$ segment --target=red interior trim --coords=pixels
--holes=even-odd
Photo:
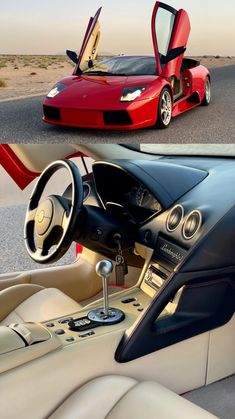
[[[8,144],[0,144],[0,163],[20,188],[22,190],[26,188],[35,178],[39,176],[39,173],[33,172],[27,169]]]
[[[118,285],[113,283],[111,283],[110,282],[109,287],[115,287],[123,289],[127,289],[130,287]]]
[[[19,187],[23,190],[37,177],[41,174],[39,173],[30,171],[21,161],[14,152],[8,144],[0,144],[0,163]],[[88,157],[81,152],[76,152],[66,157],[68,159],[74,157]]]
[[[66,156],[66,159],[74,158],[79,157],[88,157],[88,156],[81,152],[76,152],[71,154],[70,154]]]

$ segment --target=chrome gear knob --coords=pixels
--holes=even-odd
[[[103,278],[103,277],[108,278],[112,273],[113,269],[113,265],[111,261],[107,260],[101,260],[101,261],[97,263],[96,267],[96,271],[97,275]]]
[[[100,308],[92,309],[88,314],[88,319],[100,324],[105,325],[115,324],[121,322],[125,318],[125,314],[121,310],[117,308],[109,308],[108,284],[108,280],[113,270],[113,265],[111,261],[107,260],[102,260],[96,264],[96,274],[102,278],[103,290],[103,294],[104,306]]]
[[[108,288],[108,280],[113,270],[113,265],[111,261],[107,260],[102,260],[96,264],[96,272],[98,276],[102,277],[103,290],[104,308],[104,315],[109,318],[109,307]]]

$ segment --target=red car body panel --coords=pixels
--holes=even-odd
[[[172,32],[169,32],[169,38],[170,40],[168,50],[169,51],[175,48],[182,47],[186,48],[191,28],[190,21],[188,15],[186,11],[182,9],[178,11],[160,2],[156,2],[153,12],[152,19],[152,36],[157,66],[158,74],[163,77],[168,78],[172,76],[179,77],[183,58],[183,54],[167,63],[163,66],[160,60],[160,56],[162,53],[159,49],[158,42],[158,38],[157,17],[161,10],[166,10],[170,14],[175,15],[173,29],[172,27]]]
[[[176,116],[200,104],[204,98],[205,80],[210,72],[204,67],[199,65],[182,71],[183,53],[163,65],[161,51],[159,51],[158,41],[162,39],[156,24],[161,12],[168,14],[170,24],[166,35],[167,55],[172,49],[181,48],[185,49],[190,32],[190,23],[188,15],[183,9],[178,11],[163,3],[157,2],[154,8],[152,18],[152,33],[158,76],[108,76],[78,75],[79,64],[75,68],[73,75],[60,81],[66,88],[53,98],[46,98],[43,103],[44,109],[44,121],[51,124],[74,127],[109,130],[133,130],[155,125],[157,121],[159,98],[162,90],[165,86],[170,90],[173,100],[172,117]],[[80,63],[91,37],[94,27],[97,35],[97,25],[101,11],[100,7],[94,18],[90,19],[79,56]],[[120,101],[124,87],[147,86],[146,90],[136,99],[131,102],[124,102]],[[182,97],[175,99],[172,84],[173,79],[182,81]]]
[[[189,18],[187,14],[184,10],[181,10],[177,13],[172,36],[169,48],[169,50],[179,47],[184,47],[186,48],[191,28]],[[180,75],[180,70],[182,65],[183,55],[180,56],[166,64],[164,68],[162,73],[162,77],[170,77],[173,75],[178,79]]]
[[[84,128],[109,129],[127,129],[131,130],[145,127],[155,124],[156,120],[156,113],[159,95],[162,89],[167,84],[170,88],[170,84],[163,79],[156,76],[122,77],[106,76],[102,77],[94,76],[73,76],[60,81],[68,86],[58,96],[53,99],[53,106],[60,109],[61,117],[61,121],[58,121],[58,125],[73,126],[78,126]],[[105,123],[103,115],[104,111],[127,111],[132,121],[130,125],[120,125],[115,126]],[[148,89],[140,98],[132,102],[119,102],[124,86],[130,86],[148,85]],[[46,98],[43,105],[51,106],[51,99]],[[45,122],[50,122],[46,118]],[[99,101],[96,100],[99,96]]]
[[[186,70],[183,74],[184,93],[184,97],[178,101],[174,103],[173,108],[173,118],[201,104],[203,100],[204,96],[205,79],[209,74],[208,70],[202,65],[196,67],[189,70]]]

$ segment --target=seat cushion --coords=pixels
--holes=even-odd
[[[153,382],[144,382],[140,383],[133,379],[128,377],[118,376],[106,376],[95,379],[89,382],[73,393],[49,418],[54,419],[128,419],[130,418],[141,419],[145,418],[150,419],[209,419],[215,418],[215,416],[188,401],[157,383]]]
[[[9,305],[10,310],[5,317],[1,320],[0,325],[6,325],[17,322],[40,322],[49,320],[58,317],[74,313],[80,310],[81,306],[75,301],[56,288],[44,288],[40,287],[36,288],[26,284],[24,285],[18,285],[5,290],[2,296],[2,300],[5,300],[5,305]],[[21,301],[19,304],[19,293]],[[0,313],[1,311],[1,304],[0,306]]]
[[[69,397],[50,418],[57,419],[92,419],[90,418],[99,419],[105,419],[113,407],[131,388],[137,384],[136,380],[127,377],[117,376],[105,376],[91,381],[83,386]]]

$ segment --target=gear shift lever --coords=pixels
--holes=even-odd
[[[109,325],[121,322],[125,316],[123,312],[117,308],[109,308],[108,285],[108,280],[113,270],[113,266],[112,262],[106,260],[102,260],[96,264],[96,272],[98,276],[102,277],[103,291],[104,307],[95,309],[89,312],[87,316],[89,320],[105,325],[105,324]]]
[[[104,308],[104,313],[105,317],[109,317],[109,307],[108,288],[108,281],[111,274],[113,270],[113,263],[107,260],[103,260],[99,262],[98,262],[96,266],[96,272],[98,276],[102,277],[103,290]]]

